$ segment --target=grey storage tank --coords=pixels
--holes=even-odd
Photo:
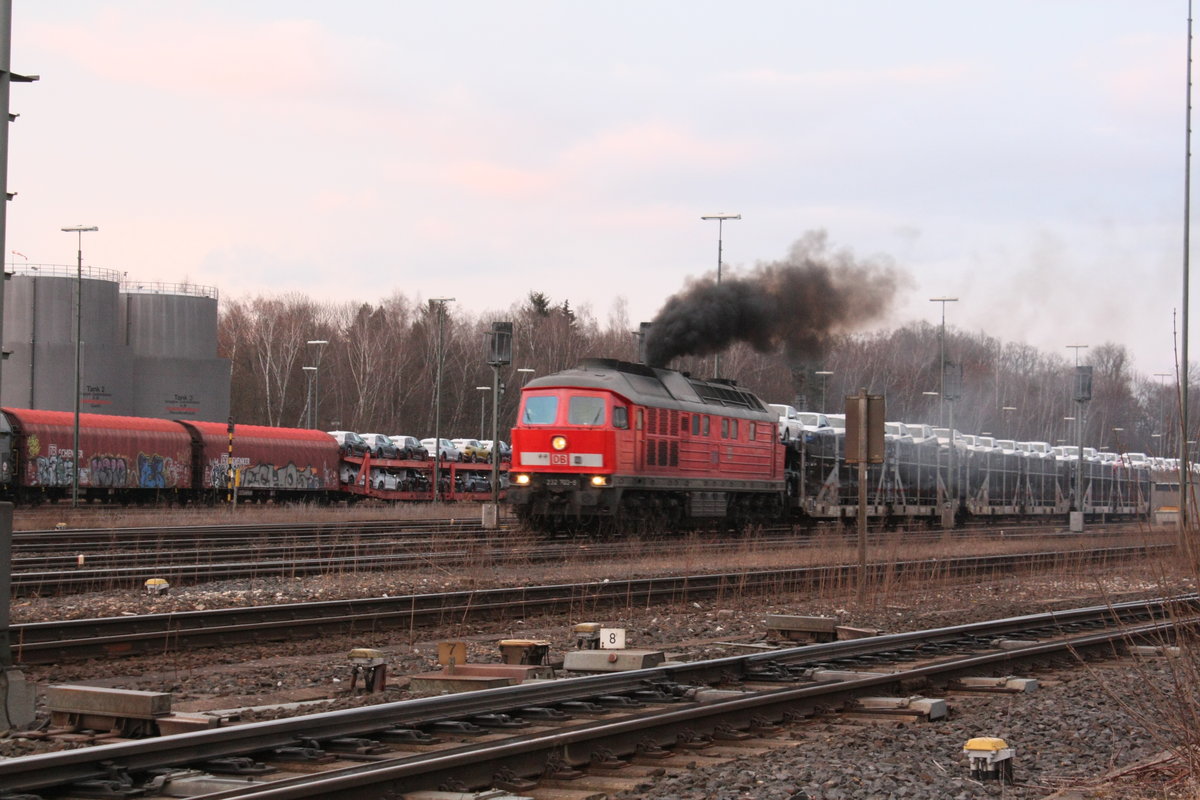
[[[114,270],[92,267],[78,268],[58,265],[26,265],[16,271],[5,290],[3,347],[11,353],[4,365],[4,379],[0,386],[0,402],[10,406],[64,411],[74,411],[76,289],[81,290],[80,377],[80,411],[124,415],[133,413],[131,386],[132,380],[132,358],[125,343],[120,316],[120,274]]]
[[[197,419],[207,421],[224,421],[228,418],[231,375],[229,360],[217,358],[218,301],[216,288],[186,283],[179,284],[127,281],[122,287],[122,318],[126,340],[132,354],[136,391],[133,401],[133,413],[138,416]]]
[[[230,361],[217,357],[217,293],[214,288],[185,284],[121,282],[121,273],[110,269],[55,265],[8,265],[13,273],[4,296],[3,348],[11,353],[4,363],[0,403],[9,407],[74,411],[76,290],[81,288],[80,412],[188,419],[225,422],[229,416]]]

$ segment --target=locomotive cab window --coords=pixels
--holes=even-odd
[[[612,419],[613,427],[619,429],[628,429],[628,409],[623,406],[615,406],[612,415]]]
[[[691,433],[694,435],[699,435],[700,433],[701,415],[692,415],[691,424]]]
[[[568,414],[568,424],[574,425],[595,426],[603,425],[605,420],[605,401],[604,397],[584,396],[574,396],[569,399]]]
[[[702,435],[708,436],[710,432],[710,417],[706,415],[702,419]]]
[[[534,395],[525,397],[524,410],[522,416],[522,423],[530,425],[549,425],[555,423],[557,416],[558,396],[538,396]]]

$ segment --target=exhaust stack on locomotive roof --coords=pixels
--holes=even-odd
[[[653,328],[645,338],[645,364],[662,367],[678,356],[713,354],[740,340],[762,353],[781,346],[791,361],[811,360],[821,355],[832,335],[847,331],[885,315],[899,286],[907,282],[907,276],[887,261],[856,260],[846,251],[830,252],[825,231],[812,231],[796,242],[785,260],[759,265],[747,277],[726,277],[720,285],[709,279],[694,282],[683,292],[670,298],[652,322]]]
[[[639,329],[635,334],[638,339],[638,363],[643,364],[647,364],[647,343],[650,337],[653,325],[649,322],[641,322]]]

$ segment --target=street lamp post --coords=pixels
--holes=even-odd
[[[1162,456],[1166,457],[1169,451],[1168,446],[1168,438],[1165,434],[1166,430],[1165,425],[1165,379],[1173,376],[1171,373],[1155,373],[1154,376],[1160,378],[1160,416],[1158,430],[1162,435],[1160,436],[1159,451]]]
[[[437,305],[437,347],[435,379],[435,412],[433,482],[433,502],[437,503],[440,497],[440,465],[442,453],[440,431],[441,388],[444,356],[444,343],[443,339],[444,331],[445,307],[446,303],[453,302],[455,298],[445,297],[443,298],[431,298],[429,302]]]
[[[305,424],[309,430],[314,429],[313,390],[313,385],[314,377],[317,371],[316,366],[303,366],[302,370],[306,373],[307,383]]]
[[[832,371],[819,370],[813,374],[820,376],[822,380],[821,385],[822,390],[821,399],[821,405],[820,409],[821,413],[825,413],[826,403],[826,382],[828,377],[835,373]]]
[[[64,232],[77,232],[77,272],[75,306],[75,359],[74,382],[74,415],[72,469],[72,508],[78,507],[79,486],[78,471],[80,456],[80,416],[82,316],[82,232],[98,232],[97,226],[71,226],[60,229]]]
[[[1011,426],[1011,414],[1007,413],[1018,409],[1015,407],[1006,405],[1001,407],[1001,411],[1004,412],[1005,425],[1006,435],[1010,436],[1015,439],[1016,437]]]
[[[940,297],[930,298],[930,302],[936,302],[941,303],[941,324],[939,336],[939,347],[940,393],[941,397],[939,401],[939,426],[945,425],[945,416],[944,407],[946,390],[945,379],[946,364],[945,359],[945,316],[946,304],[950,302],[958,302],[958,297]]]
[[[480,439],[486,438],[485,417],[485,392],[491,391],[491,386],[477,386],[474,388],[480,392]],[[492,446],[495,447],[495,441]]]
[[[306,344],[310,346],[318,346],[316,364],[313,368],[312,377],[313,390],[312,392],[311,413],[308,424],[310,429],[315,429],[319,422],[319,403],[320,399],[319,388],[319,369],[323,352],[323,347],[329,343],[327,340],[307,340]]]
[[[702,215],[701,219],[707,221],[714,220],[718,221],[718,248],[717,271],[717,285],[720,286],[721,282],[723,251],[723,223],[727,220],[741,220],[740,213],[719,212],[714,214]],[[714,378],[720,378],[720,354],[719,352],[714,355]]]

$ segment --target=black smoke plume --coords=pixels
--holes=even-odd
[[[741,340],[762,353],[782,348],[791,363],[822,357],[831,336],[855,329],[885,315],[899,287],[908,279],[888,261],[855,260],[847,251],[830,252],[824,230],[810,232],[796,242],[785,260],[758,265],[745,276],[725,277],[719,286],[711,277],[693,283],[682,293],[672,296],[654,318],[646,345],[646,363],[652,366],[665,366],[674,358],[688,355],[703,356],[718,352]]]

